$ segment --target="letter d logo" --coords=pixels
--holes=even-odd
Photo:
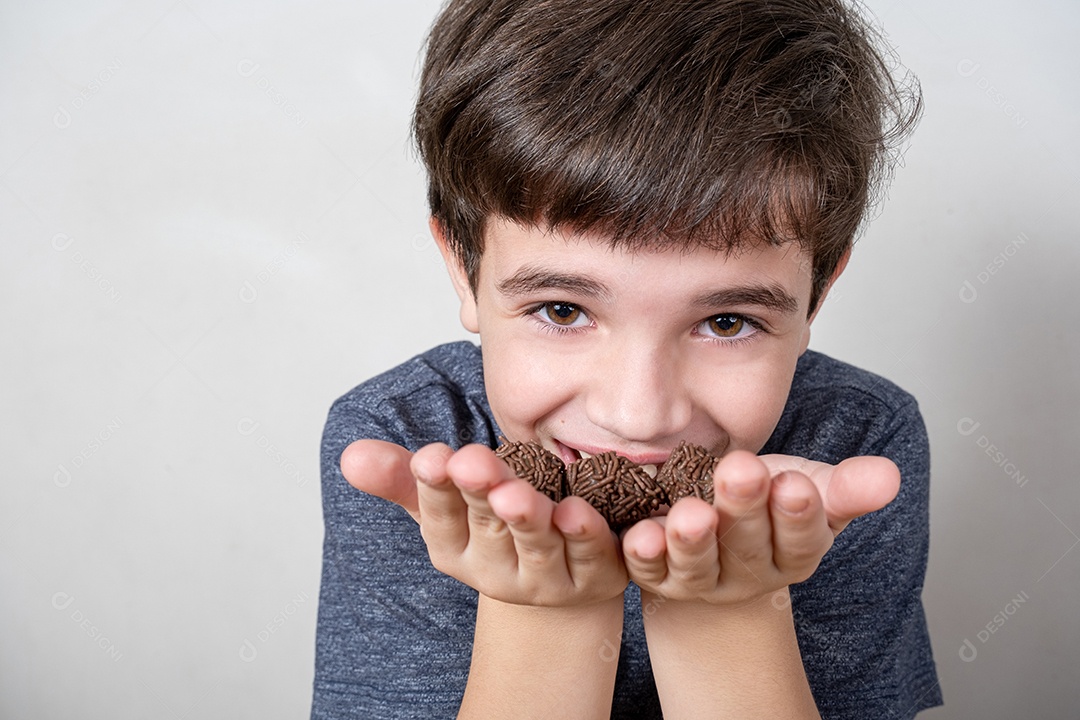
[[[966,78],[971,76],[980,69],[980,64],[968,59],[962,59],[956,66],[957,73],[962,77]]]
[[[239,61],[237,65],[237,71],[240,76],[246,78],[251,76],[259,69],[260,65],[252,60],[247,58],[244,58]]]
[[[258,292],[251,282],[246,279],[239,291],[239,299],[243,302],[248,303],[252,303],[256,301],[258,297]]]
[[[54,475],[54,484],[58,487],[63,488],[68,487],[71,483],[72,477],[70,473],[63,464],[59,464],[57,472]]]
[[[607,662],[614,662],[618,660],[620,652],[620,648],[612,643],[609,639],[605,639],[599,651],[599,656],[602,661]]]
[[[52,605],[55,609],[60,611],[64,610],[71,605],[74,600],[74,597],[65,592],[60,591],[54,594],[52,598]]]
[[[74,239],[65,233],[58,233],[53,236],[51,244],[54,250],[58,252],[61,252],[67,249],[74,241]]]
[[[55,126],[61,130],[65,129],[71,125],[71,116],[63,106],[58,106],[58,111],[54,115],[53,121]]]
[[[239,656],[241,660],[248,663],[252,662],[257,658],[258,653],[254,645],[249,640],[245,639],[244,644],[239,649]]]
[[[260,424],[253,419],[245,417],[239,420],[237,426],[237,431],[244,436],[250,436],[257,430]]]
[[[957,426],[957,431],[964,436],[971,436],[981,425],[981,423],[977,422],[970,418],[965,417],[958,421]]]
[[[978,295],[976,288],[968,281],[966,279],[959,292],[959,297],[961,301],[968,304],[974,303],[977,299]]]

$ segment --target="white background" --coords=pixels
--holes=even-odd
[[[4,4],[0,26],[0,229],[5,257],[0,267],[0,428],[5,476],[0,488],[0,718],[297,718],[309,712],[322,535],[317,454],[322,424],[331,401],[362,380],[438,343],[462,337],[451,288],[426,228],[423,180],[406,138],[422,40],[438,3],[163,0]],[[1080,25],[1079,6],[1066,0],[1023,3],[877,0],[871,4],[904,61],[922,79],[927,110],[882,212],[866,234],[817,323],[813,347],[888,376],[920,398],[933,447],[932,548],[925,600],[947,707],[925,714],[934,718],[1073,718],[1080,703],[1080,625],[1073,610],[1080,587],[1080,488],[1073,465],[1080,427],[1079,314],[1069,282],[1078,271],[1078,55],[1070,49]]]

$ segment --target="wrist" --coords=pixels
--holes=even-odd
[[[702,600],[673,600],[650,591],[641,590],[641,601],[643,620],[646,627],[657,624],[674,625],[683,624],[692,627],[705,627],[722,626],[731,631],[743,624],[756,629],[759,633],[763,627],[783,632],[793,627],[789,590],[785,587],[738,603],[713,603]]]
[[[594,718],[609,717],[623,623],[623,597],[619,596],[582,605],[549,607],[510,604],[480,594],[470,674],[459,718],[544,718],[553,716]]]
[[[597,658],[611,660],[612,648],[620,648],[624,617],[624,602],[621,596],[584,604],[568,606],[535,606],[506,603],[480,594],[478,602],[476,636],[474,640],[474,664],[477,659],[477,652],[490,648],[489,643],[512,643],[515,648],[529,648],[525,654],[515,649],[515,656],[527,666],[529,655],[560,657],[566,658],[563,667],[574,665],[585,668]]]
[[[700,601],[668,600],[649,592],[642,592],[643,621],[655,678],[666,718],[714,718],[723,709],[724,717],[743,718],[769,717],[818,718],[803,666],[786,588],[736,605],[718,605]]]
[[[478,593],[478,625],[485,620],[496,620],[500,623],[520,623],[519,631],[540,633],[556,628],[583,630],[592,635],[601,628],[615,627],[617,632],[621,632],[624,602],[622,595],[601,600],[572,605],[544,606],[506,602]]]

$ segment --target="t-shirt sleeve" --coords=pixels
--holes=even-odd
[[[371,407],[364,398],[374,395],[354,392],[336,401],[330,412],[322,439],[321,466],[325,536],[316,646],[316,667],[311,718],[318,720],[455,717],[468,675],[476,604],[475,591],[433,569],[415,521],[399,506],[353,489],[342,476],[339,465],[341,453],[350,442],[362,438],[382,439],[411,448],[437,440],[457,445],[473,431],[465,428],[455,430],[452,416],[441,424],[417,422],[444,437],[420,437],[402,414]],[[427,414],[446,416],[444,393],[421,387],[404,398],[402,402]]]
[[[792,587],[792,609],[804,665],[823,719],[883,718],[910,719],[920,710],[942,704],[921,600],[928,550],[929,448],[923,420],[913,399],[895,411],[874,417],[863,444],[849,455],[879,455],[893,460],[902,471],[899,495],[885,508],[854,520],[838,537],[816,573],[805,582]],[[836,463],[843,457],[830,457],[826,460]]]

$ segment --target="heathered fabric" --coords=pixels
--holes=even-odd
[[[451,718],[456,715],[468,676],[477,592],[432,568],[415,522],[396,505],[354,490],[342,477],[338,463],[345,446],[359,438],[378,438],[415,450],[434,441],[457,447],[476,442],[495,448],[499,437],[484,391],[480,348],[464,341],[438,347],[356,387],[333,404],[325,428],[321,452],[325,539],[312,719]],[[902,471],[900,495],[886,508],[855,520],[842,532],[812,578],[791,588],[792,610],[807,676],[823,718],[911,718],[921,709],[942,704],[920,596],[927,560],[929,453],[924,426],[914,398],[882,378],[810,350],[800,359],[785,411],[762,453],[782,453],[832,463],[857,455],[880,455],[894,460]],[[645,643],[639,593],[632,583],[625,595],[625,621],[612,718],[662,718]],[[597,648],[602,657],[614,658],[615,647]]]

